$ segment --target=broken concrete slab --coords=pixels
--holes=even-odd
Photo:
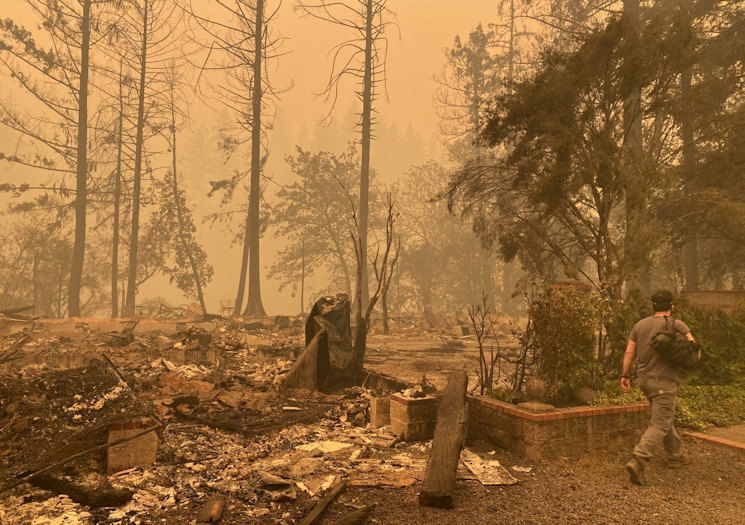
[[[320,471],[325,461],[319,457],[306,457],[299,460],[289,468],[289,475],[293,478],[301,478]]]
[[[337,452],[354,446],[350,443],[345,443],[327,440],[323,441],[313,442],[298,446],[297,449],[310,452],[317,450],[324,454]]]

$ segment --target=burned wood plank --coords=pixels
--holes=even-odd
[[[240,433],[243,429],[241,425],[237,423],[226,421],[222,421],[200,417],[185,413],[179,410],[175,410],[174,413],[179,419],[190,422],[201,424],[213,428],[229,432]]]
[[[329,491],[313,508],[310,513],[305,516],[299,525],[313,525],[320,517],[326,509],[346,487],[348,481],[344,480],[332,487]]]
[[[101,487],[94,489],[86,488],[66,480],[46,474],[40,474],[30,478],[29,483],[33,486],[59,494],[66,494],[73,501],[87,506],[92,508],[99,507],[115,507],[123,505],[132,499],[133,492],[126,489],[116,489],[112,487]]]
[[[444,390],[438,412],[435,434],[423,488],[419,495],[419,505],[449,509],[453,507],[453,499],[456,488],[458,466],[461,452],[464,443],[467,417],[466,402],[467,375],[464,369],[450,372],[446,389]]]
[[[363,522],[366,518],[376,506],[376,504],[372,504],[351,512],[339,519],[340,520],[335,521],[333,525],[358,525]]]

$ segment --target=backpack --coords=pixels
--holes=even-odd
[[[697,366],[699,359],[699,345],[694,341],[689,341],[686,336],[682,334],[675,328],[673,317],[666,317],[665,325],[655,334],[650,343],[651,348],[657,352],[667,362],[684,370],[692,370]]]

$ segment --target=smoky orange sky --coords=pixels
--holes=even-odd
[[[433,95],[437,86],[432,76],[441,71],[444,61],[443,50],[451,45],[456,35],[464,36],[479,23],[495,22],[498,17],[498,0],[389,0],[388,6],[396,15],[399,30],[389,30],[387,89],[389,98],[381,97],[377,104],[380,122],[395,123],[401,130],[410,126],[425,140],[433,142],[438,135],[438,120],[433,104]],[[281,87],[293,84],[292,89],[282,94],[278,106],[282,117],[277,123],[287,127],[283,132],[295,141],[302,129],[312,130],[327,113],[329,106],[318,94],[325,86],[331,67],[329,50],[349,33],[318,20],[299,16],[294,10],[295,2],[285,0],[278,14],[272,30],[286,38],[280,50],[284,53],[269,70],[276,85]],[[219,307],[219,300],[234,297],[239,265],[238,248],[229,246],[228,236],[218,232],[214,226],[198,225],[199,236],[205,243],[210,261],[215,269],[215,276],[206,289],[209,310],[216,311]],[[298,300],[287,291],[280,293],[277,284],[264,278],[262,284],[262,296],[268,314],[290,314],[299,311]],[[141,288],[138,300],[161,295],[176,305],[185,302],[183,296],[162,277],[150,281]],[[0,18],[10,17],[34,30],[33,18],[29,16],[23,0],[0,0]],[[275,258],[281,243],[269,234],[262,239],[262,276]],[[348,111],[356,101],[353,94],[354,84],[346,83],[338,104],[339,111]],[[4,180],[11,168],[7,164],[0,166]],[[10,80],[0,76],[0,97],[5,90],[2,85]],[[376,148],[373,142],[371,164],[376,165]],[[205,108],[190,111],[194,117],[205,113]],[[388,180],[394,180],[399,174],[388,174]],[[285,172],[280,179],[288,180]]]
[[[425,138],[438,134],[439,121],[433,105],[433,96],[437,85],[432,77],[442,69],[444,62],[443,50],[451,45],[456,35],[465,35],[480,22],[487,23],[496,21],[498,16],[498,2],[494,0],[389,0],[388,6],[397,15],[398,31],[392,29],[388,32],[389,40],[387,78],[388,99],[381,97],[378,106],[381,122],[394,122],[403,129],[410,125]],[[295,86],[281,97],[280,106],[283,116],[282,123],[293,125],[304,124],[311,128],[328,112],[328,105],[317,95],[325,86],[330,68],[329,50],[348,33],[334,28],[326,23],[298,15],[292,11],[293,2],[285,2],[274,26],[288,40],[282,45],[288,54],[280,58],[274,77],[280,86],[292,81]],[[297,312],[296,300],[288,296],[288,292],[278,293],[276,285],[265,281],[263,295],[267,311],[271,313],[284,313]],[[266,237],[263,241],[266,262],[270,264],[277,247],[273,239]],[[346,95],[339,101],[338,108],[344,111],[354,100],[351,94],[353,86],[347,83]],[[374,165],[376,153],[373,142],[372,155]]]
[[[397,14],[400,38],[394,29],[389,30],[388,82],[389,101],[381,100],[379,107],[382,121],[395,121],[402,127],[410,123],[424,135],[437,128],[438,122],[432,102],[435,85],[432,77],[443,67],[443,50],[452,44],[455,35],[464,35],[481,22],[487,23],[497,20],[497,0],[389,0],[388,7]],[[291,53],[280,59],[277,79],[284,80],[292,79],[296,86],[282,97],[282,109],[310,121],[322,118],[327,107],[315,94],[323,88],[329,73],[330,63],[327,53],[345,32],[336,31],[328,24],[308,18],[301,18],[294,13],[290,1],[285,3],[275,26],[288,40],[283,47]]]

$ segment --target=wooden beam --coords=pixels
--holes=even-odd
[[[92,508],[101,507],[117,507],[123,505],[132,499],[133,492],[126,489],[117,489],[110,487],[104,487],[90,488],[70,482],[64,479],[51,476],[47,474],[40,474],[29,479],[29,483],[34,486],[59,494],[64,494],[70,497],[72,501],[85,505]]]
[[[343,480],[332,487],[329,491],[314,507],[309,514],[305,516],[299,525],[311,525],[315,524],[327,507],[328,507],[347,485],[347,481]]]
[[[465,442],[467,417],[466,402],[467,374],[465,370],[456,370],[449,373],[447,386],[443,393],[438,411],[436,429],[423,488],[419,495],[419,505],[426,506],[451,509],[456,488],[457,472],[461,451]]]
[[[333,525],[358,525],[364,522],[365,518],[369,515],[371,511],[375,508],[376,504],[372,504],[359,509],[358,509],[347,514],[339,520],[335,521]]]

